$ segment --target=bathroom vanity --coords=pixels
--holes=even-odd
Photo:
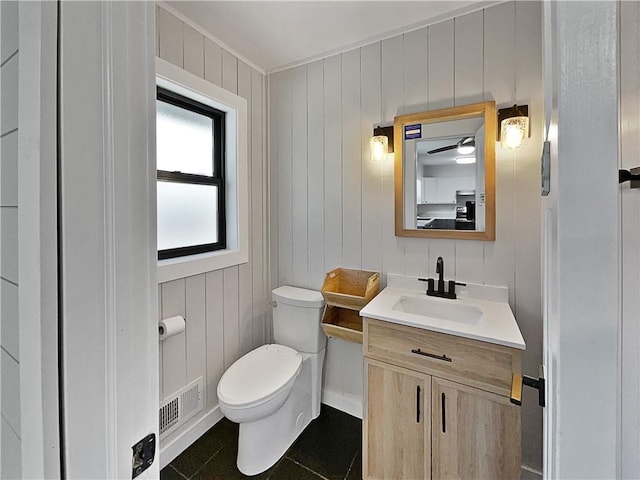
[[[363,311],[365,374],[365,407],[363,427],[363,475],[365,479],[479,478],[495,479],[520,478],[521,444],[520,407],[511,403],[512,389],[516,391],[521,371],[521,354],[526,346],[509,307],[506,288],[469,285],[460,289],[457,300],[427,297],[418,279],[389,275],[389,285]]]

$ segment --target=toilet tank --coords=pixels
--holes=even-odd
[[[282,286],[272,290],[273,310],[273,327],[274,341],[279,344],[285,345],[293,348],[300,352],[309,353],[317,353],[326,347],[326,338],[321,327],[321,320],[324,307],[324,300],[320,292],[291,286]]]

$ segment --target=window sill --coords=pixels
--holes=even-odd
[[[157,272],[158,284],[178,279],[218,270],[248,262],[248,256],[247,251],[235,250],[227,250],[219,251],[168,259],[158,261],[158,267]]]

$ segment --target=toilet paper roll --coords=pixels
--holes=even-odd
[[[159,334],[160,340],[164,340],[175,335],[185,332],[185,322],[184,318],[180,315],[161,320],[159,323]]]

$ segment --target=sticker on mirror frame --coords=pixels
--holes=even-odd
[[[422,125],[420,124],[413,124],[411,125],[405,125],[404,128],[404,139],[406,140],[420,138],[422,137],[421,133],[421,129]]]

